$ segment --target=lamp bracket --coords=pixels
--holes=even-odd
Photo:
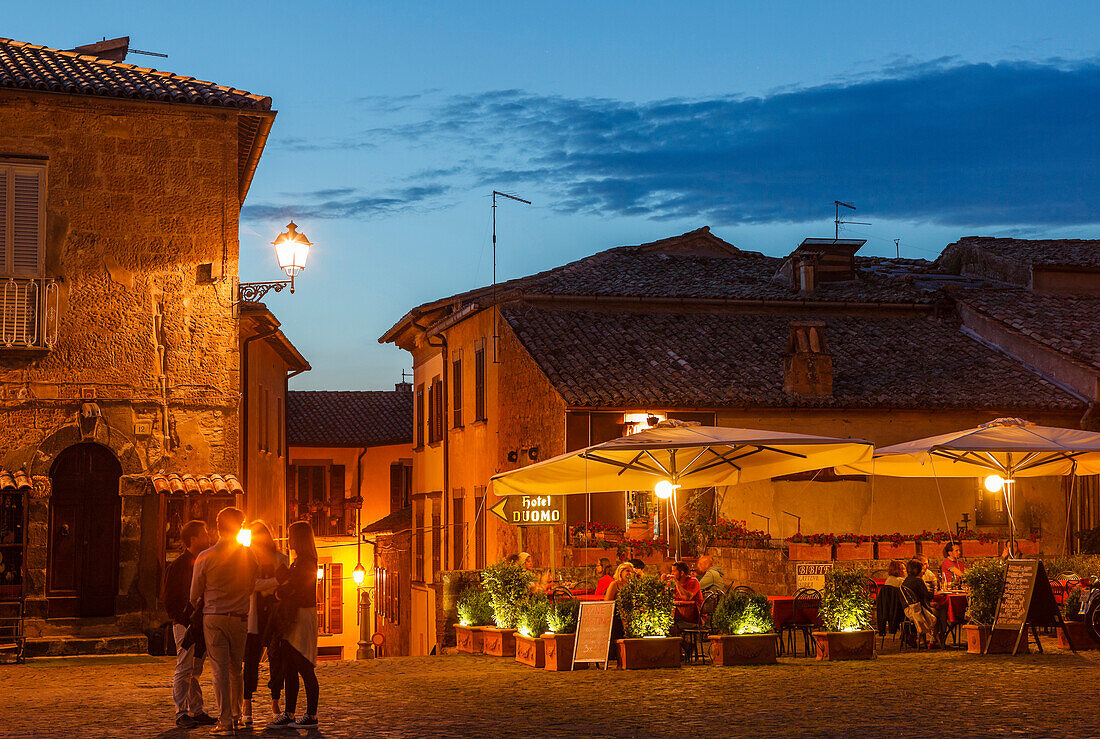
[[[237,303],[248,302],[259,302],[269,292],[273,290],[277,293],[283,290],[286,286],[290,286],[292,294],[294,291],[293,280],[287,280],[264,282],[239,283],[237,287]]]

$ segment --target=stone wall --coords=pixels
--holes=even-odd
[[[407,531],[401,533],[378,535],[376,548],[378,566],[392,573],[397,573],[400,579],[397,587],[398,593],[398,614],[395,622],[374,615],[375,630],[383,634],[386,640],[384,649],[386,656],[406,656],[410,654],[411,597],[409,583],[411,572],[411,532]],[[372,597],[377,597],[377,590]]]

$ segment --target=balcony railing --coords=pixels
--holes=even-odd
[[[57,280],[50,278],[32,278],[0,277],[0,349],[51,349],[57,344],[58,326],[59,288]]]

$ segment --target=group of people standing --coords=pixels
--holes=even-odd
[[[217,515],[217,541],[211,546],[205,522],[191,520],[180,529],[184,552],[169,565],[165,573],[164,602],[172,622],[177,657],[172,689],[178,726],[186,728],[213,724],[213,734],[230,734],[253,726],[252,702],[259,683],[259,667],[266,649],[270,678],[268,682],[273,717],[266,728],[316,728],[319,688],[315,673],[317,653],[316,577],[318,557],[311,524],[301,520],[288,527],[288,544],[294,555],[293,563],[279,550],[267,525],[257,520],[248,525],[251,535],[248,546],[239,541],[246,515],[237,508],[227,507]],[[207,657],[211,663],[217,719],[205,712],[198,680]],[[306,687],[306,710],[302,717],[295,718],[300,683]],[[285,691],[285,709],[279,706]]]

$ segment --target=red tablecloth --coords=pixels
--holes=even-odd
[[[964,593],[950,592],[937,592],[933,597],[934,602],[938,607],[946,604],[949,623],[953,624],[965,622],[965,615],[967,607],[967,595]]]
[[[772,605],[773,619],[777,631],[781,629],[784,625],[794,619],[794,596],[779,596],[769,595],[768,598]],[[818,613],[818,607],[820,603],[818,599],[810,599],[805,602],[811,605],[802,609],[801,620],[811,620],[816,625],[822,625]]]
[[[578,594],[574,597],[578,601],[602,601],[607,599],[603,596],[598,596],[591,592],[587,593]]]

